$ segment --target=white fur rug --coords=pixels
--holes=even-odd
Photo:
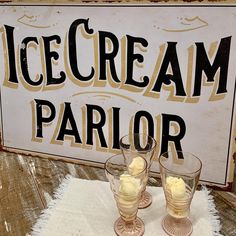
[[[113,229],[113,225],[115,221],[119,216],[110,186],[108,182],[82,180],[69,176],[67,176],[58,189],[55,194],[55,199],[50,201],[48,209],[44,210],[33,228],[31,235],[34,236],[109,236],[115,235]],[[196,191],[192,202],[190,218],[193,223],[193,231],[192,236],[219,236],[220,224],[212,197],[206,188],[201,191]],[[153,195],[153,202],[151,206],[146,209],[138,210],[138,216],[145,222],[145,231],[144,236],[164,236],[166,235],[161,226],[162,217],[166,214],[165,205],[165,200],[162,188],[156,187],[148,187],[147,190]]]

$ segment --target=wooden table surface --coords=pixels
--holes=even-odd
[[[36,221],[43,209],[45,209],[53,197],[53,194],[63,179],[67,174],[84,179],[107,181],[103,169],[99,168],[84,166],[86,165],[73,164],[60,161],[56,161],[33,157],[3,152],[0,152],[0,232],[0,236],[8,235],[19,236],[26,235],[30,233],[32,227]],[[212,194],[214,197],[216,206],[220,216],[222,225],[221,233],[224,235],[235,236],[236,234],[236,194],[212,190]],[[160,180],[158,179],[151,178],[148,185],[153,185],[160,186]]]

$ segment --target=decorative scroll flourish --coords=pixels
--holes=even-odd
[[[207,27],[208,25],[208,23],[200,18],[199,16],[195,16],[197,17],[189,18],[179,18],[180,20],[180,25],[184,25],[184,28],[180,29],[174,29],[163,28],[163,31],[170,32],[182,32],[195,30],[200,28]]]
[[[105,98],[105,96],[110,98],[113,96],[115,96],[120,97],[134,103],[140,104],[137,101],[127,96],[112,92],[108,92],[94,91],[95,92],[91,91],[87,91],[83,92],[80,92],[73,95],[74,96],[72,97],[81,95],[86,94],[95,94],[95,97],[97,97],[99,93],[100,96],[104,96]],[[107,95],[112,95],[110,96],[106,96]]]

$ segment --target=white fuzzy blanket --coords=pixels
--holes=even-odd
[[[69,176],[67,176],[58,189],[55,194],[55,199],[50,201],[48,209],[44,210],[42,214],[33,228],[31,236],[110,236],[115,235],[113,229],[113,225],[115,221],[119,216],[113,196],[108,182],[92,181],[79,179]],[[191,207],[191,212],[190,217],[193,223],[193,236],[219,236],[220,224],[214,204],[213,200],[206,188],[201,191],[197,191],[194,196]],[[145,222],[145,232],[144,236],[164,236],[166,235],[161,226],[162,217],[166,214],[165,205],[165,200],[162,188],[156,187],[148,187],[147,190],[153,195],[153,202],[151,206],[146,209],[138,210],[138,216]]]

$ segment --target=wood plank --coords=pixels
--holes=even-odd
[[[231,200],[224,197],[223,199],[222,194],[222,192],[218,191],[212,191],[212,193],[210,193],[214,196],[214,200],[221,222],[222,225],[221,234],[227,236],[235,236],[236,234],[236,208],[232,207],[232,205],[230,201]]]
[[[41,211],[44,207],[38,193],[37,188],[28,170],[27,164],[24,158],[20,155],[16,158],[15,154],[6,153],[0,152],[0,201],[1,205],[0,214],[0,236],[9,235],[25,235],[25,233],[30,231],[31,226],[35,223]]]
[[[53,197],[53,194],[64,178],[68,175],[79,178],[83,179],[98,180],[107,181],[105,174],[104,169],[100,168],[85,166],[87,165],[74,164],[60,161],[50,160],[34,157],[26,157],[28,163],[29,169],[38,186],[39,193],[45,205],[47,205]]]

